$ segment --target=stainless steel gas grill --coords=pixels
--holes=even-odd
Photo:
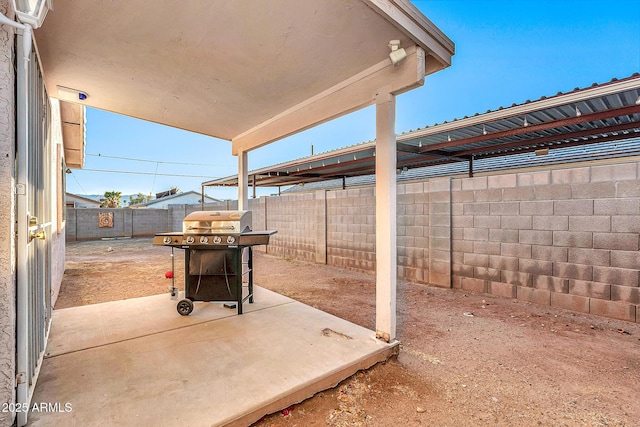
[[[243,314],[242,305],[246,300],[253,304],[253,261],[252,246],[268,244],[270,236],[276,233],[276,230],[262,231],[251,231],[251,211],[197,211],[186,216],[183,221],[183,232],[161,233],[154,236],[153,244],[183,249],[185,250],[185,298],[178,302],[177,311],[182,315],[188,315],[193,311],[193,301],[224,302],[237,304],[237,314]],[[246,286],[242,283],[246,275]],[[246,254],[246,264],[242,256]]]

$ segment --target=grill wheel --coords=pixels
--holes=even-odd
[[[185,316],[189,315],[193,310],[194,306],[192,301],[188,299],[182,299],[184,300],[179,301],[177,305],[177,310],[180,315]]]

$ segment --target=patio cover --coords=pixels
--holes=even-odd
[[[192,1],[165,0],[143,1],[55,0],[55,7],[35,34],[48,92],[51,97],[75,101],[58,92],[58,86],[82,91],[88,95],[85,105],[232,141],[234,153],[249,150],[311,126],[373,103],[373,92],[388,85],[395,95],[422,84],[423,76],[448,66],[453,52],[453,43],[409,2],[402,0],[328,0],[318,1],[284,0],[254,1],[250,0]],[[402,67],[393,67],[389,59],[388,42],[397,38],[410,55]]]
[[[99,0],[56,0],[42,27],[34,32],[48,94],[53,97],[232,141],[232,153],[238,156],[238,207],[243,210],[248,205],[247,152],[292,134],[372,104],[376,105],[377,176],[376,239],[377,252],[376,335],[388,341],[395,339],[396,305],[396,215],[395,96],[423,84],[424,77],[450,65],[455,45],[407,0],[224,0],[212,1],[190,0],[103,1]],[[389,58],[390,40],[398,40],[407,53],[404,61],[395,66]],[[80,91],[87,97],[79,100],[73,91]]]

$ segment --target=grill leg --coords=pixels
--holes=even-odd
[[[253,293],[253,264],[252,247],[248,247],[248,283],[249,299],[249,303],[253,303],[254,302]]]

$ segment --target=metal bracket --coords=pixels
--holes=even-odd
[[[17,374],[16,379],[16,383],[18,384],[22,384],[26,383],[26,374],[25,372],[21,372]]]
[[[26,185],[21,183],[19,183],[15,185],[15,190],[14,190],[16,195],[26,195]]]

